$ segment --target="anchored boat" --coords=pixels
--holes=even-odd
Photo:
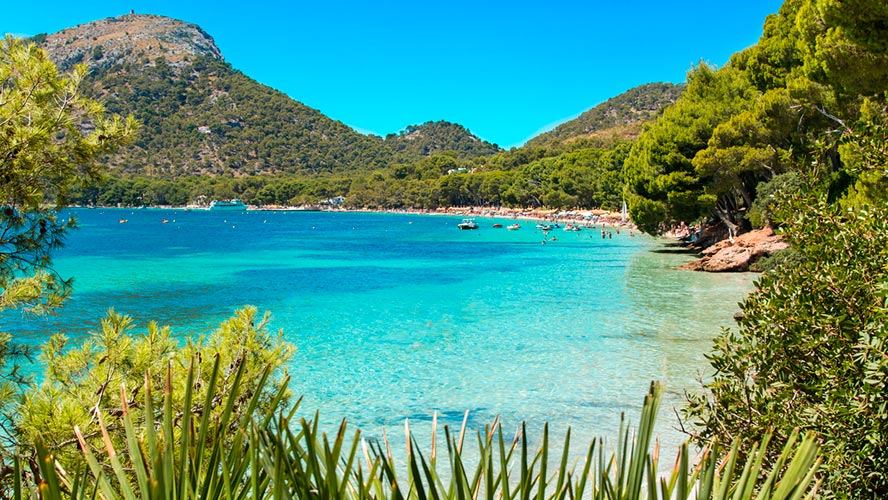
[[[458,228],[462,230],[471,230],[478,229],[478,225],[474,219],[463,219],[461,223],[458,224]]]
[[[213,200],[209,206],[209,210],[214,211],[241,211],[246,210],[246,206],[241,200],[237,199],[227,201]]]

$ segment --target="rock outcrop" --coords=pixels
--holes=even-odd
[[[734,238],[733,242],[729,240],[724,240],[703,250],[701,258],[679,267],[680,269],[713,272],[741,272],[748,271],[751,264],[764,257],[789,246],[779,235],[775,235],[770,228],[765,228],[748,232]]]
[[[93,67],[109,67],[118,63],[153,64],[161,56],[171,67],[178,68],[186,66],[190,58],[203,54],[222,61],[222,55],[211,36],[196,25],[162,16],[137,14],[128,15],[96,21],[69,28],[45,37],[42,44],[56,64],[63,70],[68,70],[75,64],[83,62]]]

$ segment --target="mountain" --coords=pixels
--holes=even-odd
[[[685,89],[684,84],[675,85],[668,83],[650,83],[633,88],[583,113],[578,117],[562,124],[550,131],[542,134],[528,141],[527,146],[541,146],[554,143],[565,142],[581,138],[606,138],[634,139],[640,134],[643,124],[657,116],[663,108],[675,102]]]
[[[86,62],[93,68],[106,68],[118,63],[137,62],[143,57],[148,58],[148,63],[161,56],[173,67],[184,68],[192,58],[204,56],[220,61],[224,59],[211,37],[198,26],[162,16],[132,14],[125,16],[105,19],[66,29],[51,35],[35,37],[37,42],[47,51],[60,69],[67,70],[76,63]]]
[[[256,82],[227,64],[211,36],[195,25],[161,16],[131,14],[76,26],[57,33],[33,37],[63,70],[83,61],[90,66],[89,86],[91,94],[105,104],[107,111],[123,115],[132,114],[143,124],[137,143],[106,159],[112,170],[166,176],[201,174],[236,175],[292,173],[305,174],[364,171],[416,160],[438,152],[453,150],[461,157],[472,157],[498,151],[496,146],[479,140],[461,126],[441,122],[409,127],[402,133],[384,138],[361,134],[276,90]]]
[[[498,146],[482,140],[472,134],[464,126],[444,121],[430,122],[419,125],[411,125],[397,135],[393,134],[388,135],[385,140],[397,151],[406,153],[410,156],[429,156],[447,151],[452,151],[456,153],[458,158],[469,158],[493,154],[503,151]]]

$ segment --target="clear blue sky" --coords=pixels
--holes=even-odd
[[[434,119],[460,123],[478,136],[508,149],[631,88],[648,82],[683,82],[690,67],[702,60],[721,67],[733,53],[758,42],[766,15],[778,12],[781,0],[750,0],[743,2],[700,0],[671,2],[640,0],[626,2],[591,0],[490,1],[478,0],[388,1],[298,0],[291,2],[266,0],[201,2],[152,0],[74,2],[49,0],[37,2],[8,1],[0,18],[0,32],[27,35],[52,32],[94,20],[130,13],[159,14],[198,24],[211,35],[232,67],[362,132],[383,135]]]

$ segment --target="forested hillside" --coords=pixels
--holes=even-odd
[[[496,145],[479,139],[461,125],[444,121],[428,122],[421,125],[411,125],[398,134],[387,134],[385,141],[398,153],[401,158],[410,158],[415,159],[449,151],[455,152],[457,157],[462,159],[490,155],[503,151]]]
[[[72,192],[73,200],[80,204],[123,205],[181,205],[217,198],[239,198],[256,205],[312,205],[336,196],[345,196],[347,206],[383,208],[434,208],[447,205],[486,205],[617,208],[623,196],[619,173],[629,149],[624,127],[636,127],[671,101],[680,88],[665,84],[645,86],[618,97],[553,132],[551,137],[508,152],[475,136],[463,126],[445,121],[430,121],[384,137],[366,136],[275,90],[255,82],[226,63],[209,34],[194,25],[159,16],[132,14],[90,23],[34,38],[64,68],[87,62],[89,94],[103,102],[109,112],[136,117],[142,129],[134,145],[103,157],[109,173],[102,183]]]
[[[241,176],[246,175],[284,173],[314,173],[378,168],[389,162],[392,154],[381,138],[365,136],[270,88],[259,84],[222,62],[205,57],[197,58],[179,72],[160,57],[149,64],[147,57],[140,62],[119,64],[94,72],[91,80],[95,92],[106,104],[109,111],[123,115],[132,113],[143,125],[143,132],[134,146],[109,159],[111,165],[129,173],[174,176],[204,174]]]
[[[211,37],[197,26],[160,16],[130,14],[69,28],[58,33],[34,38],[63,69],[78,63],[87,63],[91,69],[87,82],[92,89],[91,95],[101,100],[111,112],[123,115],[131,114],[142,123],[142,133],[134,146],[106,158],[112,172],[171,178],[199,174],[233,176],[258,175],[340,173],[371,170],[401,162],[415,161],[438,152],[455,151],[461,159],[496,152],[499,148],[474,136],[461,126],[441,122],[409,127],[404,133],[385,138],[364,135],[275,90],[258,83],[227,65]]]
[[[550,131],[542,134],[528,141],[528,146],[542,146],[548,144],[595,137],[606,140],[610,138],[635,139],[641,132],[644,123],[654,118],[666,107],[674,103],[684,91],[684,84],[674,85],[670,83],[652,83],[633,88],[583,113],[578,117],[562,124]]]
[[[436,208],[443,205],[488,205],[617,208],[624,194],[620,172],[631,141],[645,123],[674,101],[684,87],[664,83],[641,86],[612,99],[509,153],[475,136],[463,126],[445,121],[429,121],[383,138],[360,133],[275,90],[254,81],[227,64],[209,34],[194,25],[160,16],[131,14],[90,23],[34,38],[63,69],[79,63],[89,64],[89,94],[103,102],[109,112],[136,117],[142,129],[134,145],[104,157],[109,175],[103,183],[73,192],[74,201],[84,204],[179,205],[215,198],[237,197],[258,205],[316,204],[334,196],[345,196],[348,206],[386,208]]]

